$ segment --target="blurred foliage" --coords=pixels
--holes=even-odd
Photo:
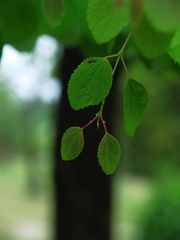
[[[8,94],[4,88],[3,91],[4,89],[3,93],[1,90],[0,108],[3,109],[4,109],[0,119],[0,145],[1,157],[3,157],[3,149],[9,148],[10,149],[12,145],[17,145],[13,147],[17,147],[18,143],[19,134],[21,134],[17,127],[19,119],[20,104],[19,104],[12,98],[15,97],[10,95],[12,94]]]
[[[36,153],[41,149],[41,151],[47,151],[51,149],[52,145],[51,141],[53,137],[55,132],[52,131],[53,121],[52,116],[54,112],[53,104],[46,104],[37,99],[33,101],[29,102],[24,102],[12,93],[8,93],[8,88],[1,93],[0,105],[0,109],[4,109],[0,119],[0,147],[1,157],[3,160],[3,155],[5,156],[7,153],[12,154],[19,151],[23,152]],[[49,138],[46,137],[48,134]]]
[[[122,229],[120,228],[118,237],[113,239],[132,240],[162,240],[179,239],[180,233],[180,223],[179,219],[180,213],[180,192],[179,188],[180,178],[180,164],[179,160],[180,152],[179,144],[180,140],[180,114],[179,110],[180,94],[180,86],[179,77],[180,71],[179,66],[174,64],[170,58],[164,55],[159,58],[148,63],[140,56],[134,56],[134,60],[129,69],[131,76],[138,79],[147,87],[149,94],[149,104],[145,115],[133,138],[128,138],[125,134],[124,128],[118,124],[123,117],[121,113],[117,114],[116,125],[118,133],[121,137],[123,150],[121,164],[119,172],[122,179],[117,178],[116,189],[119,189],[119,199],[115,210],[115,216],[118,215],[118,205],[119,207],[119,217],[122,225]],[[118,93],[125,83],[122,80]],[[123,177],[124,173],[131,175]],[[120,97],[119,102],[123,101]]]
[[[29,173],[28,175],[29,168],[28,168],[25,160],[24,155],[14,155],[10,157],[5,159],[0,162],[0,190],[1,194],[0,203],[0,239],[5,240],[13,240],[18,239],[27,240],[25,239],[38,240],[42,239],[47,240],[53,239],[50,236],[52,229],[51,229],[53,218],[52,210],[53,208],[53,203],[52,192],[53,190],[51,178],[52,172],[52,166],[50,159],[44,158],[36,160],[35,165],[36,174],[38,174],[38,178],[36,177],[35,179],[40,187],[38,194],[32,194],[32,189],[30,190],[28,185],[29,181]],[[40,237],[39,235],[43,235],[45,237]]]
[[[90,46],[92,51],[93,52],[98,49],[97,45],[93,39],[87,24],[86,15],[88,0],[80,1],[82,0],[65,0],[65,12],[61,24],[54,28],[50,26],[44,16],[42,8],[41,1],[37,0],[29,0],[25,1],[21,0],[2,0],[0,3],[0,13],[1,17],[0,24],[0,49],[5,44],[9,43],[18,49],[23,51],[32,50],[37,38],[42,34],[46,34],[50,35],[55,38],[65,46],[72,47],[81,46],[87,50]],[[95,50],[91,45],[91,44],[96,46]]]
[[[141,240],[178,240],[180,235],[180,190],[179,186],[180,180],[180,170],[175,166],[171,163],[167,163],[159,165],[158,174],[156,178],[157,180],[154,185],[154,191],[155,195],[152,203],[151,204],[149,212],[144,219],[143,224],[143,232]]]
[[[179,104],[180,100],[180,94],[179,96],[180,86],[179,77],[180,71],[179,67],[174,65],[170,58],[164,55],[162,57],[151,62],[151,66],[147,66],[145,62],[136,55],[137,61],[133,61],[129,71],[134,78],[137,79],[145,85],[148,90],[149,98],[149,103],[145,114],[142,120],[141,124],[133,138],[129,138],[121,133],[125,131],[118,126],[123,116],[120,113],[120,118],[117,123],[117,128],[122,137],[125,151],[124,152],[123,164],[126,169],[127,170],[133,173],[143,175],[153,176],[158,163],[169,162],[173,162],[177,167],[180,166],[179,160],[180,152],[179,144],[180,140],[180,128],[179,124],[180,120]],[[122,82],[121,87],[123,86],[124,82]],[[118,100],[122,102],[122,99]]]

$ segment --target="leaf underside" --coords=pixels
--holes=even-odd
[[[42,0],[42,6],[44,14],[48,22],[52,27],[56,27],[60,22],[62,19],[64,11],[64,5],[62,0]]]
[[[152,59],[156,57],[161,55],[168,47],[169,46],[172,39],[173,35],[172,33],[166,33],[160,32],[153,28],[145,16],[144,15],[138,25],[134,26],[133,30],[133,34],[132,34],[134,41],[138,48],[141,53],[148,59]]]
[[[118,167],[121,153],[121,149],[119,144],[117,140],[111,135],[109,133],[105,133],[105,134],[101,141],[99,145],[98,152],[98,161],[101,166],[103,171],[107,174],[112,174],[117,168]]]
[[[84,139],[83,132],[82,128],[78,127],[70,127],[70,128],[66,130],[62,138],[61,143],[61,155],[63,160],[71,160],[77,157],[81,152],[83,148],[84,144]]]
[[[125,88],[124,101],[124,119],[125,127],[126,131],[129,136],[133,136],[136,130],[136,129],[140,122],[146,108],[148,101],[148,96],[147,91],[143,85],[137,81],[133,79],[129,79]]]
[[[124,27],[129,23],[129,1],[115,0],[89,0],[89,2],[87,16],[89,27],[92,32],[94,39],[100,44],[108,42],[110,40],[119,34]]]
[[[167,33],[168,32],[172,32],[179,28],[180,16],[179,9],[180,11],[180,1],[178,0],[145,0],[145,12],[147,16],[148,19],[153,26],[155,28],[159,31]]]

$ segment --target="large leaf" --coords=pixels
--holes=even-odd
[[[175,30],[179,27],[180,19],[180,1],[178,0],[145,0],[145,11],[147,16],[149,20],[155,29],[165,32],[171,32]]]
[[[116,36],[129,22],[129,1],[119,0],[89,0],[88,11],[88,21],[89,27],[95,39],[99,44],[108,42],[108,41]]]
[[[147,105],[148,99],[148,95],[146,90],[144,86],[140,83],[133,79],[129,79],[125,88],[124,101],[124,115],[125,127],[126,131],[129,136],[133,136],[137,127],[138,126],[140,122]]]
[[[99,163],[101,166],[103,171],[107,174],[112,174],[116,169],[118,167],[121,153],[121,149],[119,144],[117,140],[111,135],[109,133],[105,133],[105,134],[101,141],[99,145],[98,152],[98,159]]]
[[[60,22],[63,16],[64,10],[64,5],[62,0],[42,0],[42,7],[46,18],[50,25],[53,27],[57,26]]]
[[[163,33],[158,31],[153,28],[145,17],[143,18],[142,18],[138,25],[134,26],[133,31],[133,38],[135,43],[139,49],[142,54],[148,59],[152,59],[160,55],[164,52],[165,52],[170,43],[173,36],[173,34],[169,33]]]
[[[71,76],[69,83],[68,91],[68,95],[71,106],[74,110],[78,110],[91,105],[96,105],[100,103],[109,93],[110,89],[112,85],[112,69],[107,59],[103,58],[88,58],[90,59],[85,59],[78,67]]]
[[[62,138],[61,145],[61,155],[63,160],[71,160],[77,157],[81,152],[83,148],[84,144],[84,139],[83,132],[82,128],[78,127],[72,127],[68,129],[67,129],[64,134]]]

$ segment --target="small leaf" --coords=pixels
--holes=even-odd
[[[133,136],[137,127],[138,126],[140,122],[147,105],[148,99],[148,95],[146,90],[144,86],[140,83],[135,80],[131,79],[129,79],[126,86],[125,90],[124,101],[124,113],[125,127],[126,131],[129,136]]]
[[[81,152],[83,148],[84,144],[84,139],[83,132],[82,128],[78,127],[72,127],[68,129],[67,129],[64,134],[62,138],[61,145],[61,155],[63,160],[71,160],[77,157]]]
[[[170,49],[167,51],[169,55],[173,60],[176,64],[176,61],[179,65],[180,63],[180,45],[176,46],[175,48],[171,49]]]
[[[129,22],[129,0],[89,0],[88,10],[87,15],[88,13],[88,17],[87,17],[90,30],[91,30],[94,37],[96,41],[100,44],[108,42],[111,39],[118,35],[121,31]]]
[[[177,32],[176,30],[176,32],[168,49],[167,48],[167,52],[169,55],[174,61],[174,62],[178,62],[180,65],[180,30],[179,28]]]
[[[112,85],[112,69],[107,59],[103,58],[88,58],[90,59],[85,59],[78,67],[71,76],[69,83],[68,91],[68,95],[71,106],[74,110],[78,110],[91,105],[96,105],[100,103],[109,93],[110,89]]]
[[[168,47],[169,46],[172,39],[173,35],[172,33],[164,33],[160,32],[153,28],[144,15],[144,18],[142,15],[141,21],[138,23],[139,24],[134,26],[132,35],[135,43],[139,49],[142,54],[148,59],[152,59],[160,55],[164,52],[165,52]]]
[[[42,6],[44,14],[48,22],[52,27],[56,27],[60,22],[63,16],[64,10],[64,5],[62,0],[42,0]]]
[[[118,167],[121,153],[121,149],[119,144],[117,140],[111,135],[109,133],[105,133],[105,134],[101,141],[99,145],[98,152],[98,159],[99,163],[101,166],[103,171],[107,174],[112,174],[116,169]]]
[[[173,48],[179,45],[180,45],[180,27],[175,33],[173,36],[172,40],[170,44],[169,48]]]

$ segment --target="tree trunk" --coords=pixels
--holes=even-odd
[[[98,130],[95,122],[85,129],[84,128],[85,144],[83,151],[77,159],[70,161],[62,161],[60,154],[60,144],[62,135],[66,129],[72,126],[83,126],[96,116],[95,115],[98,111],[100,106],[90,107],[77,111],[71,109],[67,96],[67,85],[71,74],[78,65],[83,59],[82,57],[76,49],[66,49],[64,55],[62,66],[61,77],[63,85],[63,91],[57,119],[57,134],[55,154],[55,167],[54,171],[55,177],[55,204],[56,226],[55,233],[56,235],[55,240],[110,240],[110,195],[111,191],[110,187],[111,177],[103,173],[97,159],[97,153],[98,145],[104,133],[102,127]],[[106,102],[103,115],[107,125],[108,131],[112,134],[112,97],[110,96]]]

